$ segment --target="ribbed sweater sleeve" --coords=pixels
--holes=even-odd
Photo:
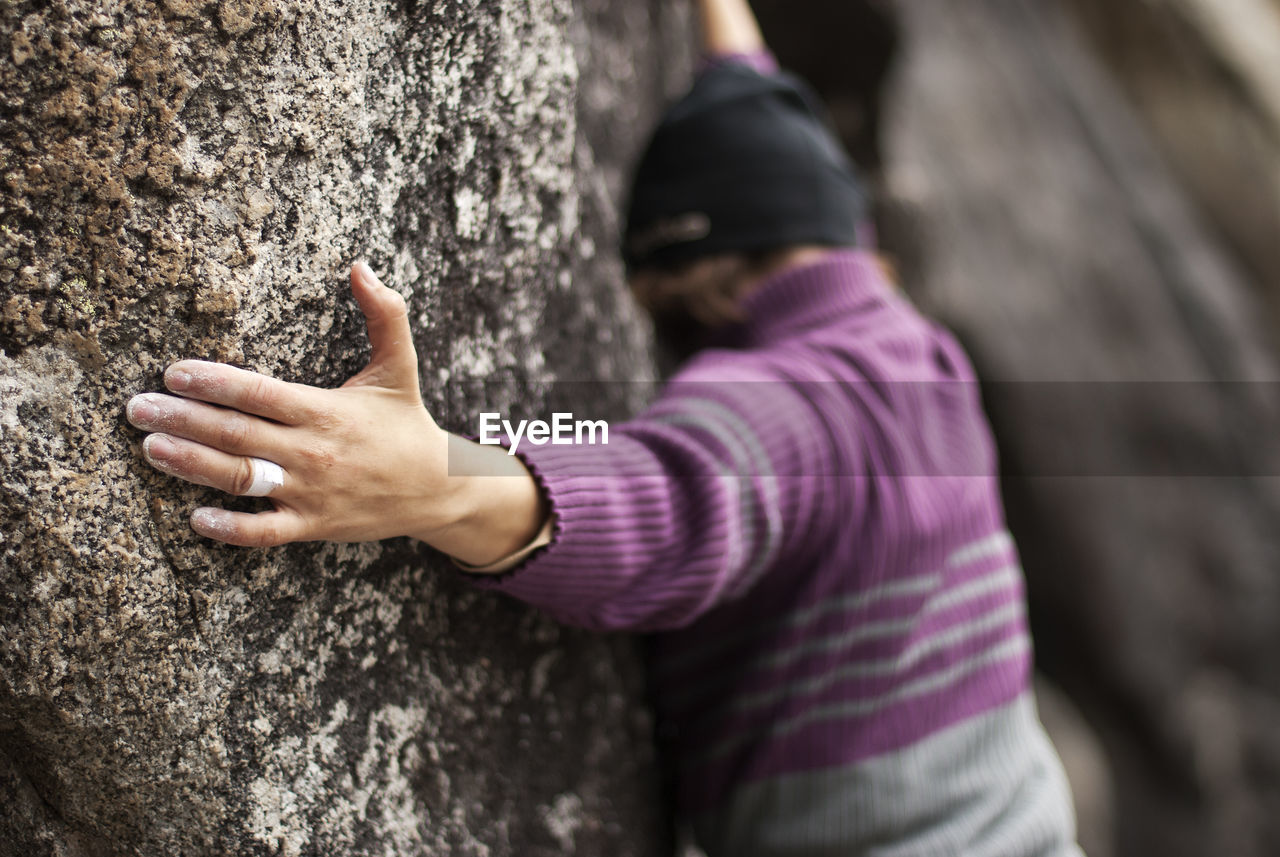
[[[773,53],[766,48],[754,51],[746,52],[736,52],[717,54],[706,54],[701,57],[695,70],[698,74],[727,65],[735,63],[747,66],[764,75],[776,73],[780,68]]]
[[[539,607],[562,622],[599,630],[665,630],[686,625],[723,600],[741,594],[783,557],[788,536],[803,527],[809,537],[820,538],[827,526],[815,480],[831,478],[833,440],[818,403],[795,384],[784,383],[770,361],[708,351],[670,381],[656,403],[636,419],[611,427],[608,445],[519,448],[518,452],[547,496],[555,522],[552,544],[506,576],[478,584],[497,588]]]

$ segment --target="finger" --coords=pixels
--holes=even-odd
[[[183,360],[170,365],[164,375],[165,386],[171,391],[185,397],[223,405],[290,425],[302,423],[312,418],[315,412],[313,405],[315,389],[305,385],[289,383],[260,374],[225,364],[194,360]]]
[[[370,365],[356,377],[362,382],[417,391],[417,359],[405,300],[399,293],[383,285],[366,263],[358,262],[352,267],[351,276],[352,291],[365,317],[372,350]]]
[[[233,455],[255,456],[280,461],[287,456],[291,446],[284,436],[284,430],[278,424],[233,410],[175,396],[149,393],[135,396],[127,403],[126,416],[131,424],[146,431],[159,432],[197,442]]]
[[[192,528],[200,535],[230,544],[247,547],[270,547],[307,539],[305,520],[293,510],[284,508],[258,513],[244,513],[209,507],[200,507],[192,512],[191,521]]]
[[[250,457],[230,454],[192,441],[160,433],[147,435],[142,444],[144,456],[149,463],[158,470],[193,483],[210,487],[239,496],[247,495],[254,483],[254,467]],[[288,496],[292,486],[292,479],[288,471],[283,471],[283,484],[271,491],[271,497]]]

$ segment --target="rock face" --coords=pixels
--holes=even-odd
[[[339,384],[368,359],[361,320],[344,283],[347,264],[364,257],[410,300],[428,405],[449,429],[470,430],[479,406],[541,414],[553,380],[587,376],[645,378],[652,366],[648,333],[623,298],[613,210],[638,134],[687,73],[683,5],[521,0],[421,3],[408,0],[53,1],[0,5],[0,487],[0,855],[427,855],[656,854],[666,846],[637,652],[630,641],[568,631],[513,603],[472,591],[418,543],[308,544],[254,552],[207,543],[186,526],[193,506],[228,499],[159,475],[143,463],[122,406],[130,394],[159,387],[162,368],[182,356],[220,360],[321,387]],[[633,409],[636,386],[620,385],[592,407],[613,418]]]
[[[906,246],[923,250],[923,264],[906,265],[912,297],[959,333],[977,364],[1001,453],[1008,514],[1026,566],[1039,665],[1067,690],[1105,742],[1115,775],[1117,854],[1258,856],[1280,853],[1280,680],[1274,655],[1280,648],[1280,425],[1274,336],[1247,280],[1194,211],[1112,81],[1090,57],[1057,1],[999,0],[947,4],[910,0],[901,4],[906,52],[887,123],[888,183],[902,203],[886,238],[915,233]]]

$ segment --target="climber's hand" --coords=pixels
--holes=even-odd
[[[412,534],[423,537],[448,524],[459,481],[447,478],[448,434],[438,427],[423,405],[405,299],[380,283],[368,267],[358,263],[351,271],[351,289],[367,321],[373,356],[367,366],[338,389],[324,389],[286,382],[223,364],[183,359],[165,371],[165,385],[174,395],[150,393],[133,397],[126,410],[130,423],[152,433],[142,442],[145,458],[160,471],[234,494],[246,494],[254,477],[251,456],[275,462],[284,470],[283,483],[269,493],[275,510],[251,514],[207,507],[194,510],[190,524],[201,535],[238,545],[267,546],[302,540],[362,541]]]
[[[158,470],[233,494],[247,494],[254,479],[253,457],[273,462],[283,468],[283,483],[269,491],[274,510],[253,514],[203,507],[191,513],[192,528],[210,538],[242,546],[272,546],[302,540],[363,541],[402,536],[416,537],[471,565],[484,566],[523,547],[540,530],[548,512],[537,485],[521,461],[495,446],[481,446],[448,433],[438,427],[423,405],[406,305],[401,295],[382,285],[365,264],[357,264],[351,271],[351,289],[366,319],[373,354],[367,366],[336,390],[285,382],[223,364],[186,360],[170,365],[165,374],[165,386],[176,395],[145,394],[132,398],[126,410],[130,423],[151,433],[143,442],[144,456]],[[449,475],[451,461],[461,475]]]

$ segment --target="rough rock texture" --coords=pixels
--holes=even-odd
[[[655,854],[665,846],[637,654],[629,642],[563,630],[537,614],[459,583],[438,556],[406,540],[363,545],[312,544],[253,551],[216,546],[193,535],[184,519],[194,505],[226,499],[159,475],[144,464],[121,409],[130,394],[159,387],[162,367],[183,356],[220,360],[316,385],[337,385],[368,359],[361,318],[346,290],[345,266],[363,256],[411,301],[427,402],[451,429],[470,429],[479,405],[541,413],[552,380],[583,375],[646,378],[651,364],[647,333],[622,298],[612,210],[637,133],[688,71],[681,4],[553,0],[394,0],[147,0],[24,2],[0,2],[0,551],[0,855],[424,855]],[[590,406],[613,418],[635,407],[633,387],[619,385]]]
[[[960,333],[978,367],[1002,456],[1009,516],[1028,574],[1039,665],[1067,690],[1104,741],[1115,776],[1117,854],[1264,856],[1280,853],[1280,683],[1274,654],[1280,650],[1280,386],[1274,339],[1249,285],[1190,204],[1111,81],[1091,57],[1057,1],[979,0],[962,3],[901,2],[906,54],[887,124],[888,185],[897,197],[898,218],[885,233],[891,244],[924,252],[905,266],[913,298]]]

